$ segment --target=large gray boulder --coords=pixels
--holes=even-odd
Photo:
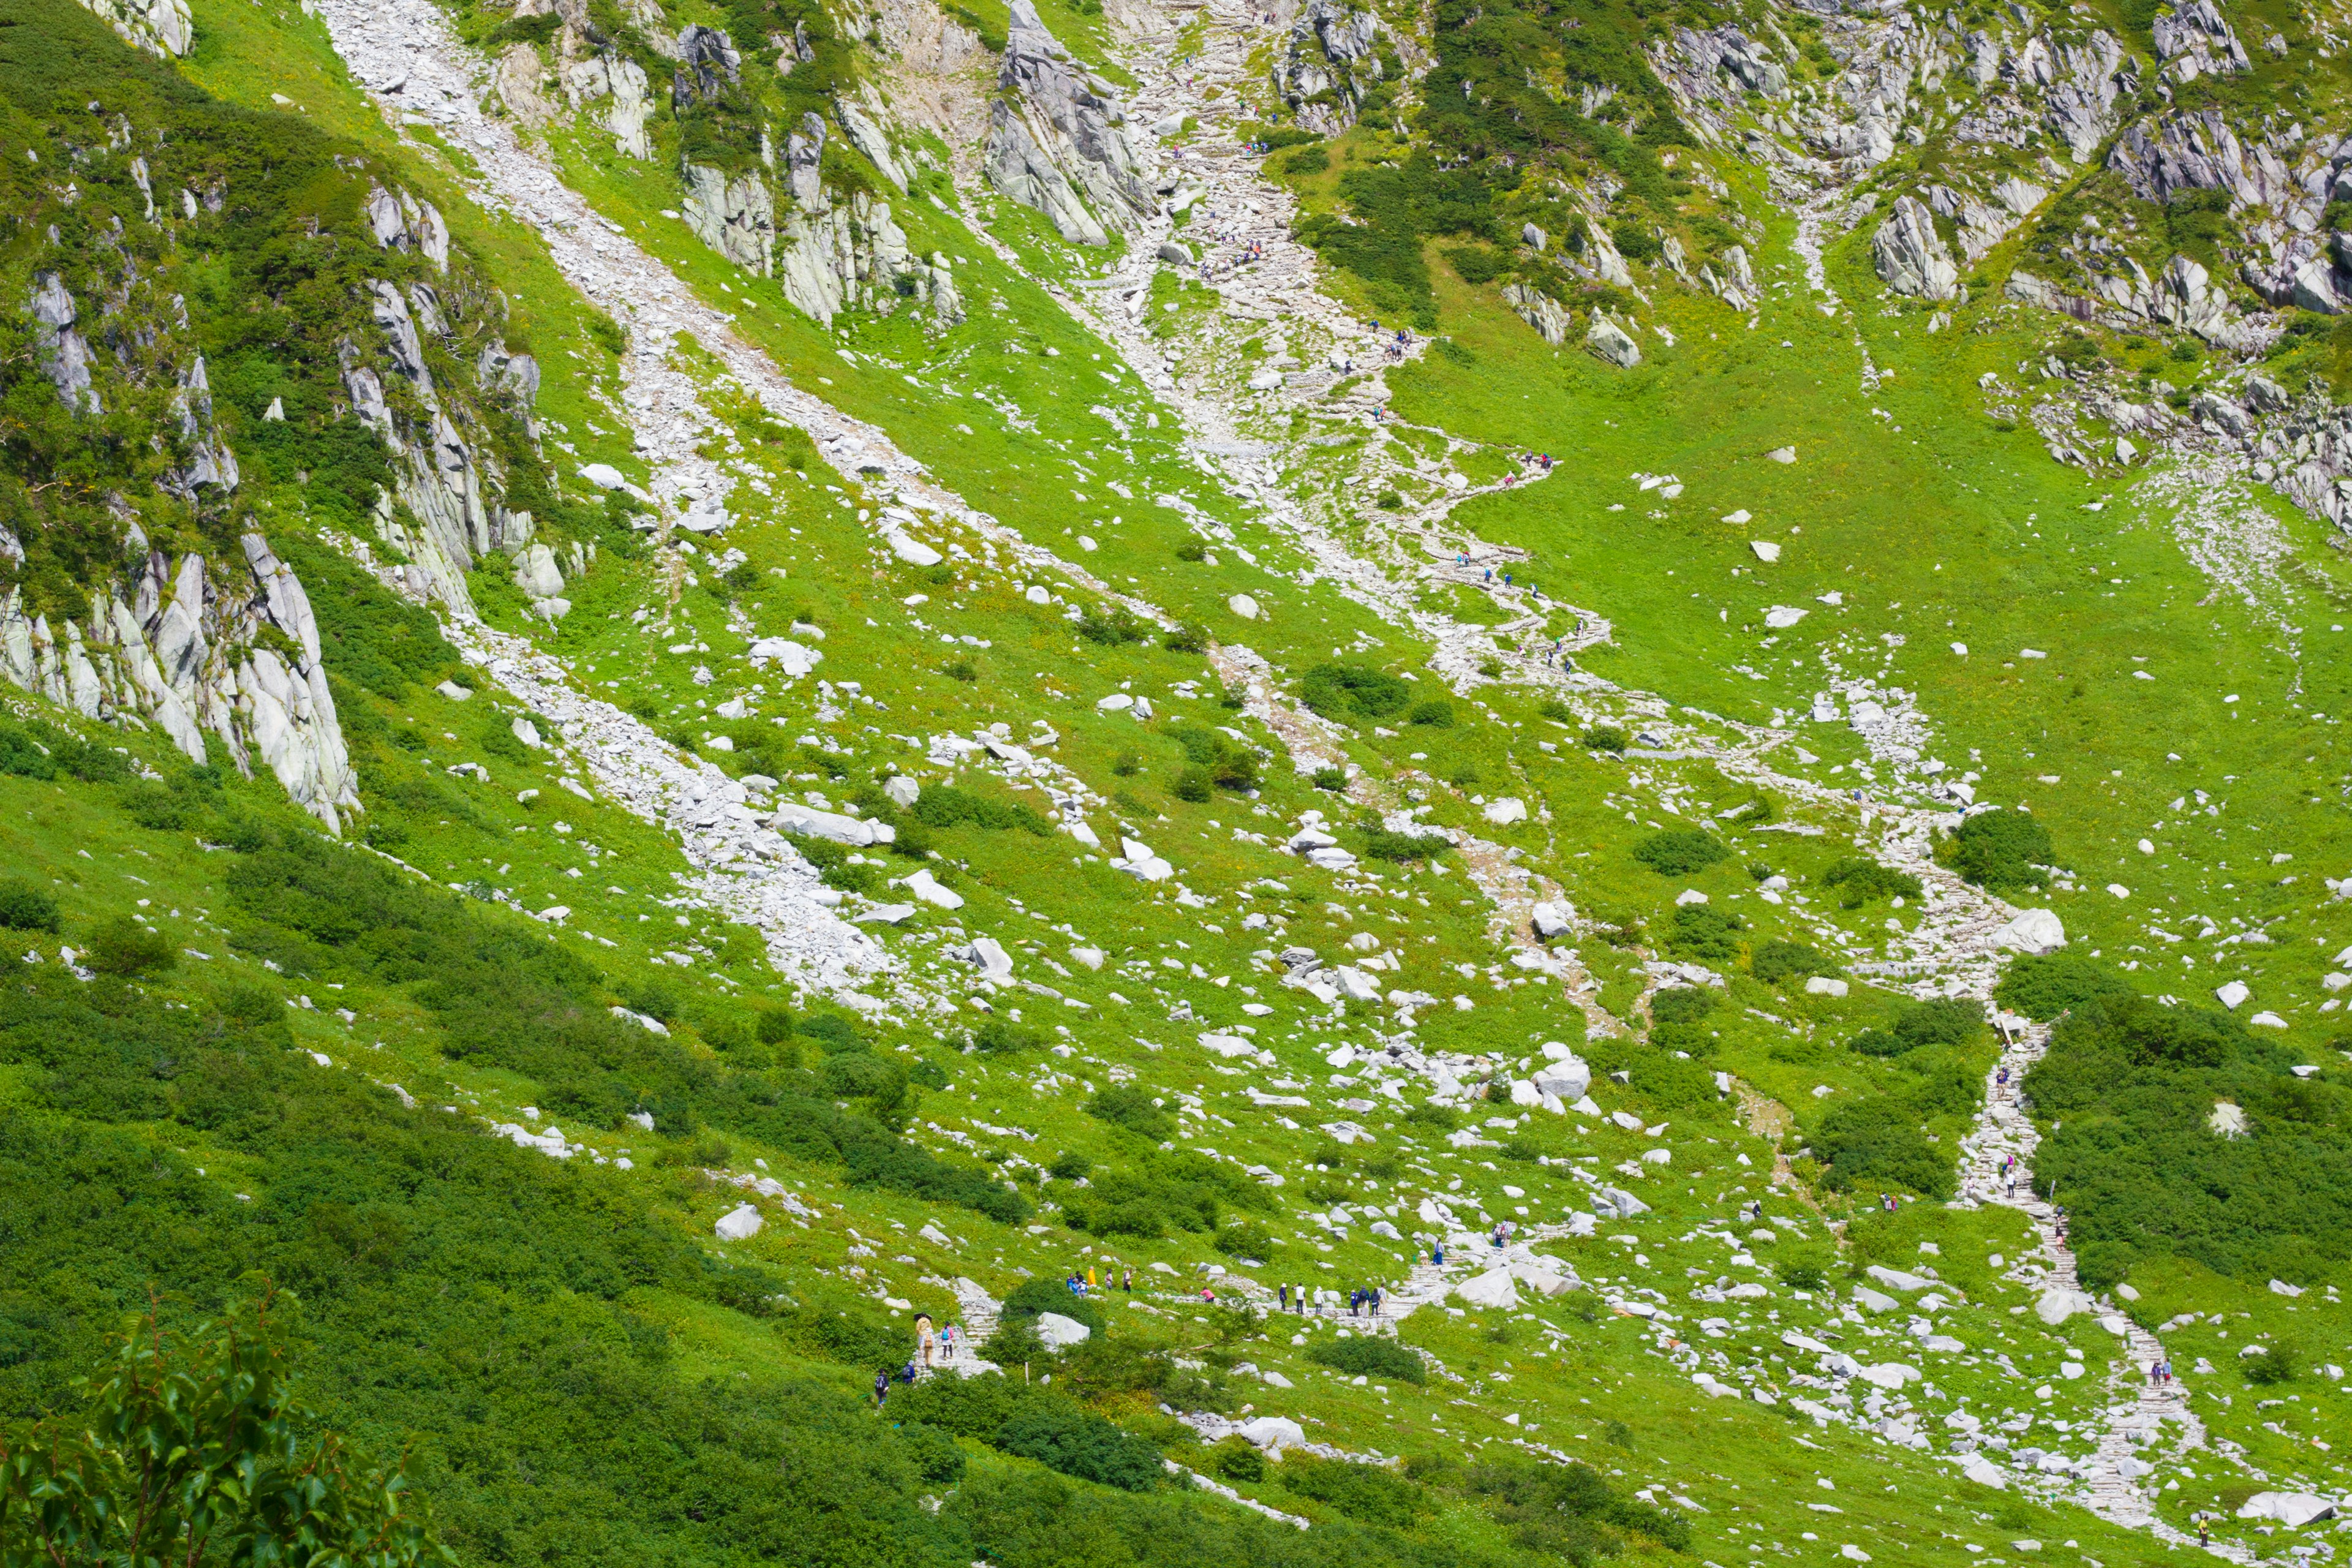
[[[76,326],[79,317],[77,302],[56,272],[36,273],[28,308],[34,321],[37,348],[44,373],[57,388],[60,397],[75,412],[101,413],[101,400],[92,385],[91,367],[96,362],[87,340]]]
[[[1891,215],[1881,226],[1873,238],[1874,265],[1878,276],[1895,292],[1934,301],[1956,300],[1959,292],[1958,269],[1935,226],[1932,213],[1916,198],[1907,195],[1898,199]]]
[[[990,181],[1008,197],[1045,215],[1066,240],[1090,245],[1108,244],[1109,226],[1125,227],[1154,211],[1154,200],[1143,181],[1125,131],[1125,111],[1108,84],[1081,71],[1040,20],[1031,0],[1012,0],[1007,37],[984,165]]]
[[[1586,335],[1585,344],[1604,360],[1622,368],[1633,368],[1642,362],[1640,348],[1624,331],[1604,318],[1596,315]]]

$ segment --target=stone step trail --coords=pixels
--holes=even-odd
[[[2104,1520],[2147,1532],[2176,1545],[2194,1543],[2192,1538],[2158,1518],[2154,1494],[2133,1472],[2153,1474],[2152,1463],[2138,1457],[2143,1448],[2153,1450],[2168,1426],[2179,1434],[2168,1447],[2170,1458],[2207,1447],[2206,1434],[2180,1383],[2158,1384],[2150,1379],[2148,1368],[2167,1358],[2161,1341],[2108,1304],[2101,1303],[2102,1321],[2111,1329],[2123,1323],[2120,1367],[2110,1373],[2111,1401],[2104,1415],[2098,1443],[2076,1500]],[[2011,1277],[2048,1291],[2082,1291],[2076,1261],[2062,1230],[2063,1213],[2033,1190],[2033,1161],[2041,1137],[2020,1095],[2030,1071],[2048,1051],[2050,1026],[2033,1023],[2010,1036],[2004,1024],[2004,1049],[1989,1077],[1976,1127],[1962,1139],[1959,1193],[1953,1206],[1970,1207],[1991,1203],[2016,1209],[2032,1222],[2037,1237],[2038,1277],[2012,1265]],[[2217,1542],[2207,1550],[2233,1562],[2252,1562],[2252,1555],[2235,1546]]]

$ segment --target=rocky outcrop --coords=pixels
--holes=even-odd
[[[1725,26],[1704,32],[1677,28],[1671,51],[1690,68],[1684,79],[1695,95],[1730,100],[1752,92],[1775,100],[1785,97],[1790,88],[1786,69],[1771,58],[1768,51],[1738,27]]]
[[[964,305],[943,256],[926,261],[911,253],[907,237],[893,219],[889,205],[860,192],[844,204],[821,210],[795,209],[788,217],[780,253],[779,275],[789,301],[826,325],[845,308],[868,309],[886,315],[910,299],[929,307],[934,325],[942,329],[965,320]]]
[[[1090,245],[1107,245],[1111,227],[1125,228],[1155,208],[1126,135],[1124,110],[1108,84],[1082,72],[1041,22],[1031,0],[1012,0],[1007,38],[985,157],[987,177],[1008,198],[1045,214],[1066,240]]]
[[[378,184],[373,185],[364,208],[378,247],[423,255],[439,272],[447,273],[449,232],[441,214],[432,203],[416,199],[404,190],[394,192]]]
[[[1584,340],[1586,346],[1601,358],[1621,368],[1629,369],[1640,364],[1642,357],[1638,345],[1625,331],[1596,312]]]
[[[1384,69],[1376,47],[1382,26],[1376,13],[1349,6],[1341,0],[1310,0],[1290,32],[1271,71],[1273,87],[1303,128],[1333,135],[1353,125],[1366,93],[1381,79]]]
[[[1991,250],[2047,197],[2046,190],[2017,176],[2008,176],[1994,190],[1998,205],[1982,200],[1973,193],[1940,184],[1929,185],[1924,193],[1931,212],[1954,222],[1963,256],[1972,263]]]
[[[2185,83],[2201,75],[2238,74],[2251,70],[2251,62],[2242,44],[2212,0],[2189,0],[2156,17],[2151,27],[2154,45],[2168,74]]]
[[[1573,314],[1559,302],[1538,289],[1513,282],[1505,286],[1501,291],[1502,298],[1522,320],[1538,331],[1547,343],[1556,347],[1564,343],[1574,323]]]
[[[2273,207],[2287,217],[2307,207],[2315,218],[2318,202],[2292,175],[2277,154],[2264,145],[2247,149],[2218,108],[2140,121],[2124,130],[2108,162],[2143,198],[2160,203],[2185,190],[2226,191],[2236,203]]]
[[[677,53],[672,89],[673,109],[682,110],[719,100],[740,82],[740,56],[728,34],[717,28],[694,24],[685,28],[677,35]]]
[[[908,177],[892,151],[881,123],[878,103],[863,107],[844,98],[835,102],[835,116],[851,145],[868,160],[886,179],[901,192],[907,188]]]
[[[334,829],[360,805],[352,769],[321,661],[318,627],[302,584],[257,533],[240,539],[244,568],[218,565],[192,552],[174,564],[159,551],[134,562],[126,583],[101,586],[92,599],[87,627],[69,619],[55,630],[45,615],[26,611],[16,588],[0,593],[0,675],[17,687],[94,720],[153,727],[196,763],[211,762],[215,745],[232,765],[250,776],[257,763],[268,769],[296,803]]]
[[[1871,245],[1875,273],[1895,292],[1933,301],[1947,301],[1959,298],[1958,272],[1940,236],[1937,233],[1930,210],[1908,195],[1896,200],[1893,212],[1875,233]]]
[[[1760,292],[1753,274],[1750,260],[1743,246],[1734,245],[1727,248],[1719,258],[1722,269],[1719,273],[1713,263],[1702,265],[1699,270],[1699,281],[1738,311],[1752,311],[1760,301]]]
[[[604,101],[602,122],[623,156],[649,161],[656,153],[648,126],[654,109],[649,79],[640,64],[617,53],[596,53],[566,59],[559,71],[571,108],[575,111],[592,103]],[[510,110],[516,108],[512,99],[507,99]]]
[[[690,231],[706,245],[738,266],[763,278],[773,274],[776,221],[773,198],[762,176],[755,171],[733,175],[716,166],[688,163],[682,168],[682,214]]]
[[[37,272],[27,308],[34,322],[36,348],[44,373],[56,387],[61,399],[77,413],[102,413],[102,402],[93,384],[91,368],[96,361],[87,339],[78,327],[79,310],[74,298],[55,272]]]
[[[2124,272],[2093,278],[2094,295],[2072,294],[2044,279],[2021,270],[2013,272],[2003,288],[2006,297],[2084,321],[2097,321],[2122,331],[2156,324],[2187,331],[2220,347],[2237,352],[2259,351],[2270,339],[2270,331],[2237,313],[2200,265],[2184,256],[2175,256],[2153,279],[2132,258],[2120,258]]]
[[[2352,233],[2338,232],[2332,235],[2293,234],[2281,239],[2267,262],[2249,261],[2241,268],[2243,279],[2273,305],[2294,307],[2330,315],[2352,310]]]
[[[186,0],[81,0],[86,8],[109,23],[126,42],[158,57],[179,58],[186,56],[194,45],[194,27]]]

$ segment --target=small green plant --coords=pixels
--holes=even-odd
[[[1333,793],[1341,793],[1346,789],[1348,781],[1347,774],[1341,767],[1325,766],[1317,769],[1311,776],[1311,782],[1316,788]]]
[[[47,889],[22,877],[0,878],[0,928],[56,933],[61,929],[60,915],[57,901]]]
[[[1633,849],[1633,858],[1662,876],[1677,877],[1691,875],[1724,859],[1729,852],[1725,846],[1712,836],[1699,829],[1669,829],[1651,834]]]
[[[99,973],[130,979],[167,971],[176,964],[176,949],[164,935],[124,915],[101,925],[92,938],[88,956],[90,967]]]
[[[1451,728],[1455,722],[1452,702],[1443,699],[1431,699],[1413,705],[1407,716],[1407,722],[1412,725],[1435,728]]]
[[[1206,543],[1198,538],[1189,538],[1178,542],[1173,552],[1180,561],[1195,563],[1204,562],[1208,553]]]
[[[1185,623],[1167,633],[1161,638],[1161,646],[1166,651],[1194,654],[1205,653],[1209,642],[1209,634],[1205,628],[1196,624]]]
[[[1581,742],[1590,750],[1615,754],[1623,752],[1631,742],[1627,731],[1618,726],[1604,724],[1595,724],[1585,730]]]
[[[2247,1384],[2256,1386],[2272,1386],[2293,1381],[2297,1372],[2296,1357],[2292,1350],[2284,1346],[2273,1346],[2241,1359],[2241,1371]]]
[[[1143,771],[1143,763],[1139,753],[1131,748],[1123,750],[1116,755],[1111,764],[1111,770],[1114,775],[1124,778],[1136,776]]]

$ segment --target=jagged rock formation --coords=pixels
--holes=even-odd
[[[1564,343],[1575,321],[1572,313],[1556,300],[1536,289],[1515,283],[1505,286],[1501,292],[1504,300],[1522,320],[1538,331],[1548,344],[1557,347]]]
[[[1271,73],[1274,89],[1290,108],[1301,126],[1322,134],[1335,134],[1354,124],[1367,92],[1383,78],[1384,69],[1376,47],[1382,26],[1376,13],[1353,8],[1339,0],[1310,0],[1286,38]]]
[[[150,53],[164,57],[184,57],[194,46],[194,27],[186,0],[80,0],[86,8],[110,24],[125,41]]]
[[[2185,83],[2201,75],[2237,74],[2251,70],[2251,62],[2239,39],[2212,0],[2190,0],[2155,18],[2152,26],[2153,42],[2168,73]]]
[[[1934,301],[1948,301],[1959,297],[1958,272],[1940,236],[1937,233],[1930,210],[1912,196],[1898,197],[1893,212],[1874,234],[1872,246],[1874,264],[1878,275],[1894,291]]]
[[[54,630],[47,616],[26,611],[16,588],[0,595],[0,673],[16,686],[92,719],[153,725],[196,763],[210,760],[209,735],[248,776],[257,759],[270,770],[296,803],[338,831],[344,815],[359,808],[356,782],[320,658],[319,631],[304,587],[257,533],[243,535],[244,575],[190,552],[174,566],[162,552],[143,550],[121,592],[102,585],[92,599],[87,627],[70,619]]]
[[[841,310],[856,307],[887,314],[907,298],[928,304],[935,325],[944,328],[964,321],[964,306],[945,258],[936,255],[928,262],[913,255],[906,235],[894,221],[889,205],[860,192],[842,205],[794,210],[787,219],[779,272],[788,299],[809,315],[828,325]]]
[[[703,243],[736,265],[762,278],[773,274],[776,223],[773,197],[764,179],[755,171],[733,176],[713,165],[688,163],[682,167],[682,212],[688,226]]]
[[[1097,246],[1108,244],[1109,227],[1124,228],[1156,209],[1126,136],[1124,110],[1108,83],[1081,71],[1039,18],[1031,0],[1013,0],[985,161],[987,177],[1006,196],[1045,215],[1066,241]]]
[[[1753,274],[1750,260],[1744,246],[1734,245],[1726,248],[1719,258],[1724,269],[1718,274],[1712,264],[1703,264],[1699,269],[1699,280],[1738,310],[1753,311],[1760,301],[1761,294]]]
[[[394,494],[380,496],[375,519],[377,536],[408,558],[405,572],[412,590],[440,602],[463,621],[476,616],[464,577],[479,557],[496,550],[518,551],[530,542],[534,522],[528,511],[509,511],[496,499],[505,478],[495,458],[460,426],[472,424],[472,412],[453,390],[437,385],[425,359],[425,343],[429,337],[457,351],[460,346],[436,289],[421,281],[402,289],[381,279],[369,284],[369,306],[377,337],[366,343],[347,340],[341,347],[341,381],[354,416],[385,442],[398,478]],[[379,245],[400,248],[411,242],[446,273],[446,232],[432,205],[376,188],[367,205]],[[476,359],[483,395],[523,403],[536,395],[539,370],[530,358],[490,344]],[[386,395],[385,371],[404,384],[411,396],[399,399],[400,413]]]
[[[36,274],[29,306],[35,324],[36,345],[44,372],[69,407],[94,415],[102,412],[101,399],[92,384],[91,367],[95,360],[86,336],[78,329],[79,305],[56,272],[42,272]]]

